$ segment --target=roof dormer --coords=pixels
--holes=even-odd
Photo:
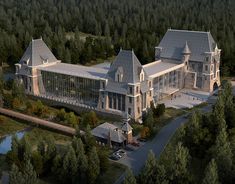
[[[118,68],[115,74],[115,81],[118,82],[122,82],[123,80],[123,68],[122,67],[118,67]]]
[[[143,68],[141,68],[140,75],[140,82],[143,82],[145,79]]]

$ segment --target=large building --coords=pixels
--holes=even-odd
[[[16,64],[16,74],[18,79],[24,83],[26,93],[46,99],[60,100],[66,103],[75,105],[78,108],[89,108],[99,112],[111,113],[117,115],[124,116],[128,113],[135,120],[139,120],[149,107],[151,102],[157,103],[160,99],[173,94],[183,88],[195,89],[203,91],[211,92],[217,88],[220,84],[220,73],[219,69],[220,63],[220,50],[209,32],[202,32],[178,30],[169,29],[158,46],[155,49],[155,61],[142,66],[133,51],[121,50],[114,61],[110,64],[106,63],[89,67],[85,66],[62,63],[52,53],[42,39],[32,40],[29,46],[18,64]]]

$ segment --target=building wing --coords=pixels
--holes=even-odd
[[[216,44],[210,32],[187,31],[185,30],[173,30],[169,29],[161,41],[158,47],[162,48],[161,54],[161,58],[168,58],[172,59],[181,60],[182,58],[182,51],[183,53],[185,47],[185,43],[187,43],[189,48],[190,48],[191,53],[190,60],[193,61],[199,61],[203,62],[205,58],[204,53],[207,52],[213,52],[216,46]]]
[[[141,64],[136,56],[133,51],[121,50],[116,58],[110,67],[108,74],[109,79],[114,80],[115,80],[115,74],[118,69],[121,68],[123,69],[123,78],[122,82],[127,83],[135,83],[140,82],[139,74],[143,68]]]

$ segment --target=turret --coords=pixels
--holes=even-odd
[[[188,63],[191,53],[191,52],[188,45],[187,41],[186,40],[182,53],[182,63],[185,63],[185,69],[188,70]]]

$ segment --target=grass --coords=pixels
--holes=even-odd
[[[30,131],[25,134],[28,136],[28,137],[32,145],[36,145],[38,143],[38,139],[39,137],[44,138],[48,138],[50,137],[54,139],[56,144],[59,145],[66,145],[70,143],[72,139],[73,138],[56,132],[50,131],[45,129],[37,128],[36,127],[34,128]]]
[[[164,115],[160,116],[162,117],[156,118],[157,126],[157,128],[160,129],[168,123],[175,118],[184,114],[185,112],[184,110],[180,109],[170,108],[166,108]]]
[[[20,123],[21,122],[17,122],[17,121],[2,115],[0,115],[0,137],[10,134],[11,134],[24,129],[27,127],[28,127],[28,125]]]
[[[114,162],[113,161],[110,165],[110,168],[104,173],[99,177],[98,182],[99,183],[106,184],[115,183],[116,180],[124,173],[127,168],[127,167],[121,164]]]

